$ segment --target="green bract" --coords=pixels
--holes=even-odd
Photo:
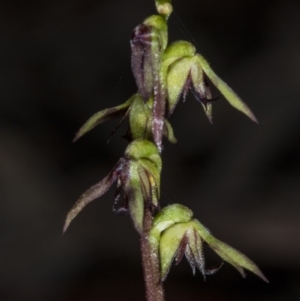
[[[215,273],[219,268],[210,270],[206,269],[203,251],[203,242],[207,243],[222,259],[233,265],[245,278],[244,268],[252,272],[267,282],[269,282],[260,270],[250,259],[240,252],[214,237],[207,228],[206,228],[197,220],[192,218],[192,213],[188,208],[178,204],[174,204],[164,208],[155,218],[152,229],[150,233],[150,238],[153,248],[159,248],[160,259],[161,263],[161,279],[165,280],[169,271],[172,261],[179,263],[183,257],[185,255],[192,268],[194,274],[197,267],[204,276]]]
[[[125,152],[125,156],[119,160],[112,170],[105,178],[82,194],[78,200],[67,215],[63,231],[64,233],[72,221],[77,215],[87,204],[106,193],[113,183],[117,182],[117,189],[116,200],[118,200],[123,189],[124,195],[124,200],[123,209],[128,210],[138,232],[142,233],[143,228],[144,210],[145,205],[153,209],[157,208],[160,194],[160,176],[162,164],[160,156],[156,147],[152,142],[145,140],[134,140],[127,148]]]

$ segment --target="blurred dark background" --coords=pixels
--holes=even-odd
[[[130,70],[130,54],[129,39],[133,28],[148,16],[155,13],[154,0],[113,0],[15,1],[0,1],[0,263],[0,299],[5,301],[30,300],[84,301],[101,300],[145,300],[138,237],[129,218],[121,218],[112,213],[114,189],[90,205],[78,216],[64,236],[61,232],[66,213],[82,192],[105,176],[123,153],[127,143],[121,138],[126,130],[126,125],[122,127],[109,144],[105,143],[117,121],[112,121],[98,127],[74,144],[71,142],[76,131],[94,112],[126,101],[136,89]],[[171,119],[180,146],[164,143],[161,205],[178,202],[185,204],[193,210],[196,217],[212,230],[217,237],[245,253],[259,265],[271,282],[267,285],[250,273],[244,279],[227,263],[220,272],[204,281],[199,273],[193,277],[186,261],[172,268],[166,283],[167,300],[300,300],[299,220],[300,204],[300,1],[177,0],[173,2],[176,14],[170,18],[170,41],[190,38],[185,34],[184,25],[196,42],[198,51],[209,60],[213,68],[242,98],[254,111],[261,124],[256,125],[234,109],[221,97],[214,107],[214,125],[209,124],[200,105],[190,96],[184,105],[181,101]],[[219,264],[219,259],[207,249],[207,265],[212,266]],[[215,97],[220,94],[213,89]]]

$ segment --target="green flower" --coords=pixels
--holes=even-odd
[[[172,114],[182,94],[184,100],[189,90],[192,89],[193,93],[196,98],[202,105],[209,120],[212,122],[212,102],[213,100],[205,76],[211,81],[233,107],[245,114],[256,123],[257,121],[255,116],[249,108],[229,86],[221,79],[216,75],[202,55],[198,54],[194,46],[188,42],[184,41],[177,41],[168,46],[164,54],[162,64],[162,70],[166,82],[167,90],[168,117]]]
[[[160,177],[162,162],[158,151],[155,145],[149,141],[145,140],[134,140],[126,149],[124,157],[120,159],[109,174],[98,183],[90,188],[85,192],[81,196],[68,213],[63,230],[65,233],[71,222],[77,215],[87,204],[106,193],[111,186],[116,182],[117,188],[115,202],[119,200],[122,190],[124,195],[124,200],[123,209],[128,210],[133,221],[135,227],[139,233],[142,233],[144,216],[144,206],[148,206],[153,210],[159,207],[160,185]]]
[[[197,220],[192,218],[192,212],[188,208],[178,204],[174,204],[162,209],[157,215],[154,220],[152,229],[150,233],[150,241],[154,249],[159,248],[161,267],[161,279],[165,280],[167,276],[174,259],[177,265],[185,255],[192,268],[194,274],[197,267],[204,277],[207,275],[215,273],[221,266],[216,269],[207,269],[205,265],[205,260],[203,252],[203,244],[206,243],[211,248],[224,260],[232,265],[245,277],[244,269],[249,270],[268,283],[267,279],[257,266],[250,259],[240,252],[214,237],[207,228],[206,228]]]

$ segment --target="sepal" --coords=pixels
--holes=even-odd
[[[125,114],[128,109],[132,103],[134,99],[135,95],[134,95],[124,103],[118,106],[113,107],[102,110],[96,113],[89,118],[79,130],[76,134],[74,139],[73,142],[77,141],[80,138],[85,134],[91,130],[96,126],[104,122],[113,118],[117,118]]]
[[[221,78],[216,75],[216,74],[209,65],[209,64],[202,55],[198,54],[197,53],[197,58],[204,72],[210,80],[223,95],[228,102],[235,108],[243,113],[247,116],[253,121],[257,123],[258,123],[258,121],[254,114],[251,110],[241,99]]]

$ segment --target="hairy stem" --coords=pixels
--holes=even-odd
[[[160,275],[159,257],[157,251],[151,247],[149,240],[149,234],[152,224],[153,217],[149,208],[145,208],[144,227],[143,234],[141,238],[141,247],[143,270],[144,274],[144,278],[146,289],[146,293],[147,301],[164,301],[164,293],[163,286]]]

